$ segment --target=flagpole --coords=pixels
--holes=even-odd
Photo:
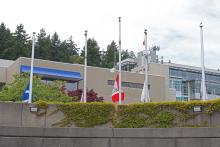
[[[145,36],[145,41],[144,39],[145,47],[145,84],[144,82],[145,86],[144,89],[145,87],[144,100],[146,102],[150,102],[149,96],[148,85],[148,57],[147,53],[148,55],[147,51],[148,53],[147,46],[147,30],[146,28],[144,32]]]
[[[206,86],[205,83],[205,72],[204,57],[204,51],[203,36],[203,25],[204,24],[200,23],[200,30],[201,44],[201,61],[202,75],[201,88],[201,92],[202,96],[201,94],[201,98],[203,101],[207,100]]]
[[[121,77],[121,17],[119,17],[119,104],[120,106],[122,102],[121,87],[121,80],[122,82]]]
[[[83,98],[83,102],[86,102],[87,101],[86,97],[87,99],[87,88],[86,90],[87,86],[87,31],[86,29],[84,36],[85,34],[85,54],[84,59],[85,57],[84,62],[84,83]]]
[[[32,43],[32,48],[31,63],[30,78],[30,83],[29,92],[29,96],[28,103],[32,103],[32,92],[33,78],[33,73],[34,59],[34,55],[35,41],[35,32],[33,32]]]

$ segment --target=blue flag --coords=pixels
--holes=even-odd
[[[28,85],[27,85],[25,90],[22,96],[22,101],[24,102],[28,102],[29,98],[29,94],[30,86],[28,82]]]

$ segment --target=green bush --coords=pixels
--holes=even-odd
[[[114,106],[112,104],[108,103],[93,102],[89,103],[85,103],[73,102],[74,103],[70,103],[58,105],[58,110],[62,111],[65,115],[65,118],[59,122],[53,125],[66,126],[68,126],[74,124],[79,127],[93,127],[98,125],[105,124],[111,121],[114,110]]]
[[[113,127],[118,128],[160,128],[183,127],[203,127],[208,126],[208,120],[202,120],[204,121],[197,124],[186,123],[188,122],[186,121],[194,119],[199,114],[211,115],[214,113],[220,113],[220,99],[216,100],[207,101],[177,102],[166,102],[152,103],[154,102],[146,103],[140,103],[125,105],[119,105],[115,107],[112,103],[102,103],[94,102],[90,103],[68,102],[70,103],[44,102],[40,101],[36,103],[39,106],[37,107],[45,110],[40,112],[44,113],[48,107],[47,104],[57,104],[57,108],[54,112],[60,111],[64,113],[65,116],[66,117],[53,125],[62,127],[74,125],[78,127],[91,127],[98,126],[103,124],[112,123]],[[202,112],[193,112],[193,106],[202,106]]]
[[[193,110],[194,106],[201,106],[202,110],[201,114],[202,113],[203,113],[207,115],[211,115],[214,113],[219,113],[220,111],[220,99],[215,99],[217,100],[204,101],[200,101],[180,102],[159,102],[141,103],[126,105],[119,105],[115,115],[114,116],[114,122],[113,120],[114,127],[125,128],[135,128],[148,127],[164,128],[184,126],[188,126],[190,125],[186,122],[189,120],[193,119],[198,115],[201,113],[194,113]],[[204,126],[204,123],[200,122],[202,123],[195,126]],[[207,122],[206,125],[208,125]]]
[[[53,101],[68,102],[72,100],[72,98],[60,90],[63,84],[63,82],[59,81],[54,81],[53,84],[45,84],[42,82],[40,77],[38,77],[34,76],[33,81],[33,101],[43,100],[46,101]],[[6,84],[0,92],[0,101],[22,101],[22,95],[24,92],[26,87],[29,82],[29,74],[22,74],[20,75],[16,75],[13,82],[9,84]]]
[[[141,103],[141,104],[121,105],[119,107],[117,112],[116,113],[117,118],[114,125],[116,126],[114,127],[125,128],[131,128],[150,127],[172,127],[175,115],[175,114],[172,113],[164,109],[164,110],[161,108],[165,106],[158,103]]]
[[[188,120],[193,120],[196,116],[201,114],[206,115],[212,115],[220,112],[220,99],[205,101],[176,102],[158,102],[140,103],[125,105],[119,105],[115,107],[112,103],[102,103],[96,102],[88,103],[72,102],[64,103],[67,99],[63,93],[56,93],[60,87],[58,82],[54,87],[50,85],[47,88],[44,84],[41,89],[41,85],[35,89],[40,91],[43,93],[35,93],[35,100],[37,100],[36,104],[40,110],[37,116],[41,116],[44,114],[51,115],[47,114],[48,104],[56,104],[57,108],[52,114],[53,114],[59,111],[63,112],[65,117],[53,125],[61,127],[75,125],[78,127],[93,127],[98,126],[104,124],[110,123],[116,128],[160,128],[183,127],[204,127],[208,126],[208,120],[203,120],[197,124],[193,124]],[[18,89],[20,88],[18,83],[23,83],[24,88],[26,84],[24,79],[14,84],[17,89],[14,93],[9,84],[5,86],[8,89],[0,93],[8,94],[9,96],[0,97],[0,99],[5,98],[12,98],[9,100],[19,101],[24,89],[21,90],[21,93],[17,93]],[[194,106],[201,106],[203,112],[193,112]],[[52,94],[47,94],[47,92],[52,92]]]

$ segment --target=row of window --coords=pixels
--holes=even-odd
[[[126,82],[122,82],[122,87],[135,88],[139,89],[143,89],[143,84],[139,83]],[[114,85],[114,82],[116,81],[112,80],[108,80],[107,83],[109,85]],[[150,89],[150,85],[148,85],[148,89]]]
[[[220,93],[220,84],[210,82],[206,82],[206,86],[207,94],[216,95],[218,95],[219,97]],[[200,93],[201,83],[201,81],[194,81],[196,82],[191,82],[190,86],[191,86],[193,94],[194,93]]]
[[[124,71],[130,71],[134,68],[137,67],[137,63],[129,62],[131,63],[122,64],[121,69]],[[116,69],[119,69],[118,63],[116,66]]]
[[[200,80],[202,78],[201,71],[187,71],[179,69],[174,69],[170,68],[169,73],[170,71],[170,77],[176,77],[181,78],[185,80]],[[206,81],[210,81],[220,83],[220,75],[219,75],[208,73],[207,72],[205,76],[206,80]]]
[[[176,100],[179,101],[188,101],[188,97],[182,96],[178,97],[176,97]]]
[[[196,92],[197,93],[200,93],[201,83],[201,81],[189,81],[187,82],[180,79],[176,79],[172,78],[170,80],[170,88],[172,88],[176,90],[176,95],[177,99],[182,99],[177,97],[188,97],[189,93],[190,95],[190,97],[195,97]],[[220,96],[220,84],[216,83],[208,82],[206,82],[206,86],[207,94],[211,95],[215,95]]]
[[[68,82],[64,83],[64,85],[67,91],[71,91],[79,89],[78,88],[78,82],[70,82],[66,81]],[[43,83],[48,84],[52,84],[54,80],[49,79],[45,79],[45,77],[42,81]]]

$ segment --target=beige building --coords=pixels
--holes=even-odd
[[[84,66],[80,64],[73,64],[58,62],[36,59],[35,58],[34,65],[34,74],[38,74],[42,76],[44,81],[50,81],[56,79],[64,80],[67,81],[66,85],[68,88],[70,90],[78,88],[83,88],[83,72]],[[175,101],[175,94],[173,90],[169,91],[169,79],[168,77],[169,73],[168,66],[161,66],[153,63],[150,67],[149,82],[149,86],[150,96],[152,99],[152,101]],[[88,66],[87,72],[87,76],[88,90],[92,89],[100,95],[98,96],[103,96],[105,101],[111,102],[111,97],[113,86],[117,71],[113,72],[106,68],[101,68]],[[123,71],[122,74],[122,89],[125,94],[125,99],[124,103],[139,102],[141,97],[144,79],[144,74],[140,73],[130,72]],[[30,59],[22,57],[15,61],[5,60],[0,60],[0,82],[2,87],[5,83],[9,83],[13,81],[13,75],[22,73],[23,72],[30,72]],[[70,75],[73,74],[73,76]]]
[[[164,101],[185,101],[195,99],[200,99],[201,72],[201,68],[197,67],[177,64],[172,63],[156,62],[150,62],[149,65],[149,85],[148,85],[150,97],[153,102]],[[66,86],[68,90],[73,90],[79,88],[83,88],[83,74],[84,65],[78,64],[74,64],[50,61],[45,60],[35,59],[34,64],[34,73],[42,76],[45,83],[50,82],[57,79],[67,81]],[[117,71],[111,73],[110,69],[104,68],[94,67],[88,66],[87,72],[87,84],[88,90],[92,89],[100,95],[98,96],[103,96],[105,101],[111,102],[111,97],[113,86]],[[129,71],[122,71],[122,89],[125,94],[125,99],[124,103],[140,102],[141,96],[144,80],[144,69],[142,65],[134,67]],[[0,59],[0,87],[2,87],[5,83],[9,83],[13,81],[13,75],[22,73],[23,72],[30,72],[30,59],[22,57],[15,61],[5,60]],[[207,94],[209,99],[214,99],[220,97],[220,70],[206,69],[206,80]],[[127,60],[123,63],[123,67],[127,67],[127,63],[131,64],[132,60]]]

